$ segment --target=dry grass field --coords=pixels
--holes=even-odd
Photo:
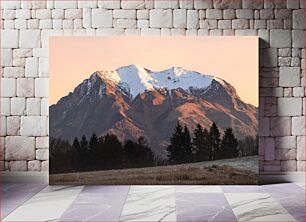
[[[117,170],[100,171],[96,171],[76,173],[54,174],[50,174],[49,179],[51,185],[62,184],[76,185],[80,184],[85,185],[93,184],[108,185],[132,185],[139,185],[154,184],[158,185],[183,184],[207,184],[212,185],[216,184],[220,185],[225,184],[258,184],[258,157],[256,156],[238,158],[203,162],[166,166],[142,168]]]

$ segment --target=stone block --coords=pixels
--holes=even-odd
[[[46,161],[42,161],[41,166],[41,171],[49,171],[49,161],[48,160]]]
[[[276,160],[295,160],[296,158],[296,149],[276,149]]]
[[[16,136],[7,136],[5,139],[5,148],[6,146],[5,153],[5,160],[31,160],[35,159],[35,141],[34,137]]]
[[[304,116],[300,116],[298,117],[292,117],[292,135],[300,136],[305,135],[305,118]]]
[[[227,29],[231,29],[232,25],[231,20],[219,20],[218,23],[218,29],[224,29],[222,30]]]
[[[292,31],[288,30],[275,29],[270,31],[270,43],[271,47],[282,48],[287,47],[291,47],[291,32]]]
[[[93,9],[92,12],[92,27],[97,28],[112,27],[113,23],[112,11],[111,10],[101,9]]]
[[[99,28],[101,29],[97,29],[96,34],[98,36],[112,36],[123,35],[124,33],[124,29],[114,28]]]
[[[25,77],[37,77],[38,75],[38,58],[34,57],[30,57],[32,58],[26,58],[25,71]]]
[[[249,21],[245,19],[236,19],[232,20],[232,28],[235,29],[248,29],[249,27]]]
[[[1,49],[1,66],[11,66],[12,64],[12,60],[13,56],[12,49]]]
[[[277,67],[277,57],[278,59],[277,54],[277,49],[275,48],[267,48],[269,49],[264,49],[264,66],[267,67]]]
[[[38,75],[40,77],[48,77],[49,75],[49,66],[48,59],[46,58],[39,58],[39,62]]]
[[[179,0],[179,7],[182,9],[193,9],[193,1],[187,0]]]
[[[290,136],[291,134],[291,118],[289,117],[271,117],[270,120],[270,130],[271,136]]]
[[[34,95],[34,79],[32,78],[18,78],[17,81],[17,96],[22,97],[33,97]]]
[[[49,93],[49,83],[48,78],[36,78],[35,81],[35,97],[48,97]]]
[[[239,19],[253,19],[254,17],[254,10],[248,9],[237,9],[236,12],[236,17]]]
[[[219,9],[237,9],[241,8],[242,4],[241,6],[241,0],[215,0],[213,1],[214,3],[214,8]]]
[[[120,9],[117,9],[113,10],[113,18],[119,18],[132,19],[136,19],[136,10],[134,9],[128,10]]]
[[[223,14],[222,11],[223,10],[215,9],[207,9],[206,12],[206,18],[209,19],[222,19]]]
[[[288,9],[279,9],[275,10],[275,18],[278,19],[291,19],[292,17],[292,10]]]
[[[65,12],[65,18],[68,19],[81,19],[83,15],[82,9],[66,9]]]
[[[245,9],[259,9],[263,8],[264,4],[264,1],[262,0],[242,0],[242,8]]]
[[[36,159],[39,160],[48,160],[49,158],[49,149],[37,149],[36,152]]]
[[[150,10],[150,27],[153,28],[171,28],[172,26],[172,10],[154,9],[155,10]]]
[[[18,30],[6,29],[5,30],[1,30],[1,48],[18,48],[19,44],[18,41],[19,35]]]
[[[49,137],[36,137],[36,148],[39,149],[45,149],[49,148]]]
[[[274,138],[270,138],[268,137],[266,138],[265,139],[265,147],[264,145],[265,149],[264,148],[265,155],[265,160],[274,160],[275,158],[275,149]]]
[[[120,7],[120,1],[116,0],[98,0],[98,6],[99,8],[110,9],[119,9]]]
[[[279,116],[298,116],[302,115],[302,98],[278,98],[278,112]]]
[[[223,19],[235,19],[235,10],[231,9],[224,9],[223,12]]]
[[[293,96],[296,97],[304,97],[305,95],[305,91],[304,87],[294,87],[293,90]]]
[[[299,9],[300,3],[299,5],[300,1],[301,0],[288,0],[287,3],[287,8],[290,9]]]
[[[10,116],[10,99],[8,98],[0,98],[0,104],[1,116]]]
[[[15,97],[11,99],[11,115],[25,115],[26,102],[25,98],[23,98]]]
[[[33,116],[42,114],[41,113],[41,99],[39,98],[28,98],[26,102],[26,112],[28,116]]]
[[[292,46],[295,48],[304,48],[305,44],[305,34],[304,30],[293,30],[292,33]]]
[[[177,9],[173,10],[173,27],[176,28],[186,28],[187,26],[187,13],[186,9]]]
[[[285,136],[283,137],[276,137],[275,140],[275,147],[279,149],[296,149],[296,143],[297,145],[296,140],[297,142],[296,136]]]
[[[114,24],[114,28],[127,28],[131,29],[132,28],[136,28],[136,19],[114,19],[113,24]]]
[[[306,162],[304,161],[297,161],[297,171],[304,171],[305,173],[306,169]]]
[[[41,162],[38,160],[31,160],[33,161],[29,161],[28,164],[28,171],[41,171]]]
[[[190,29],[195,29],[199,28],[199,15],[197,10],[187,10],[187,28]]]
[[[157,9],[174,9],[179,8],[179,4],[178,2],[180,1],[176,0],[161,0],[157,1],[154,1],[154,7]],[[130,0],[124,0],[127,2]]]
[[[12,97],[16,96],[16,79],[14,78],[1,78],[1,97]]]
[[[22,116],[21,119],[21,123],[20,134],[23,136],[46,136],[47,134],[47,117],[43,116]]]
[[[55,19],[64,19],[64,9],[53,9],[51,13],[52,18]]]
[[[285,161],[281,161],[281,171],[296,171],[297,169],[297,161],[295,160],[283,160]]]
[[[148,28],[149,26],[149,20],[137,20],[137,28]]]
[[[25,72],[23,67],[4,67],[3,74],[4,77],[22,77],[24,76],[24,72]],[[14,64],[14,61],[13,62]]]
[[[19,45],[21,48],[35,48],[40,47],[40,30],[32,29],[34,30],[20,30],[20,34]]]
[[[10,161],[8,167],[9,170],[12,171],[27,171],[27,161]]]
[[[3,136],[9,135],[7,133],[7,120],[6,116],[0,116],[0,135],[2,139]],[[0,160],[3,160],[3,150],[4,146],[2,146],[2,140],[1,138],[0,144],[1,145],[0,150]]]
[[[8,117],[7,118],[7,127],[6,125],[7,131],[7,135],[12,136],[16,136],[20,134],[20,117],[18,116],[10,116]],[[0,123],[3,124],[3,122]]]
[[[149,10],[137,10],[137,19],[139,20],[140,19],[141,20],[145,20],[149,19]]]
[[[305,19],[304,10],[302,9],[298,10],[294,10],[293,13],[293,29],[300,29],[302,30],[306,28],[305,23]]]
[[[279,78],[279,86],[286,87],[295,87],[300,86],[300,73],[301,71],[299,67],[280,67]]]
[[[21,1],[1,1],[1,9],[19,9],[21,6]]]
[[[41,115],[46,116],[50,115],[49,114],[49,107],[48,98],[42,98],[41,101]]]
[[[145,28],[141,29],[141,36],[159,36],[161,35],[161,31],[160,29],[152,28]]]
[[[84,1],[80,0],[79,2],[78,0],[78,8],[95,8],[99,5],[97,5],[97,1],[95,0],[88,0]]]
[[[48,19],[52,18],[52,13],[51,9],[39,9],[35,11],[35,18],[40,19]]]
[[[55,1],[54,2],[54,8],[67,9],[77,8],[78,5],[76,0],[68,0],[70,1],[62,0],[61,1],[59,0]]]
[[[304,161],[306,160],[305,151],[305,138],[306,140],[305,136],[298,136],[297,139],[297,160],[300,161]]]

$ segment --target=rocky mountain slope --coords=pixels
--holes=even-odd
[[[136,65],[128,65],[113,71],[97,71],[77,86],[74,91],[59,100],[57,104],[50,106],[50,137],[59,137],[72,141],[74,137],[89,136],[94,132],[98,135],[103,135],[107,133],[115,133],[121,140],[130,139],[135,140],[140,136],[144,136],[154,151],[160,156],[165,156],[165,148],[173,131],[174,126],[178,120],[187,125],[192,130],[198,122],[204,127],[209,127],[213,120],[223,130],[227,127],[232,127],[237,137],[241,138],[247,135],[256,136],[258,127],[257,116],[257,108],[242,101],[237,94],[235,88],[225,81],[221,79],[178,67],[174,67],[160,72],[155,72]]]

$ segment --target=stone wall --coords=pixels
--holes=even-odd
[[[260,166],[261,171],[277,172],[282,171],[301,171],[305,169],[305,82],[304,17],[304,0],[298,0],[155,0],[133,0],[77,1],[73,0],[57,1],[28,1],[9,0],[1,2],[1,136],[1,152],[0,157],[1,169],[9,171],[48,171],[48,36],[60,35],[91,36],[120,35],[207,35],[214,36],[225,35],[257,35],[261,37],[260,50],[260,136],[259,140]]]

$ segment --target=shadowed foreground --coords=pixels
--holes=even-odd
[[[57,184],[71,184],[75,185],[79,184],[86,185],[90,184],[119,185],[123,185],[136,184],[140,185],[153,184],[211,184],[209,185],[218,184],[220,185],[225,184],[258,184],[258,156],[252,156],[250,157],[243,157],[232,159],[228,159],[186,164],[156,167],[140,168],[118,170],[96,171],[77,173],[54,174],[50,174],[50,184],[54,185]]]

